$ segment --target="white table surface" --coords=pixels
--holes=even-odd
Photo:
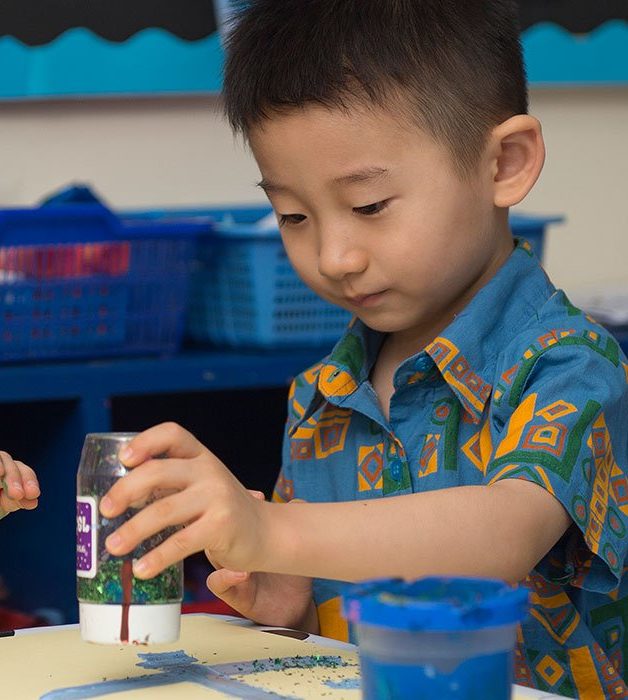
[[[565,700],[565,696],[562,696],[520,686],[516,685],[512,687],[517,692],[517,700]],[[206,615],[217,618],[234,625],[253,628],[263,631],[280,630],[284,628],[276,628],[268,626],[261,626],[249,620],[238,617],[223,615],[211,615],[207,613],[191,613],[193,614]],[[357,650],[355,645],[328,638],[310,634],[303,642],[318,644],[329,647],[350,650]],[[75,629],[79,627],[76,623],[72,625],[67,625],[21,629],[15,631],[15,635],[34,634],[40,634],[54,631],[62,629]]]

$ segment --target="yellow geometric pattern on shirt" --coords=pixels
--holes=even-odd
[[[324,363],[319,363],[301,373],[301,377],[310,385],[314,384],[317,380]]]
[[[318,459],[323,459],[334,453],[343,451],[352,413],[351,409],[347,409],[329,406],[315,422],[315,427],[310,427],[307,422],[299,426],[292,436],[293,444],[297,444],[296,441],[309,441],[314,447],[314,456]]]
[[[383,486],[384,448],[384,443],[377,443],[376,445],[360,446],[358,450],[358,488],[360,492],[375,490],[381,490]]]
[[[581,621],[581,617],[563,588],[558,584],[548,581],[536,571],[532,571],[526,578],[522,585],[529,589],[530,614],[547,632],[558,645],[564,646],[578,628]],[[530,684],[531,679],[528,667],[524,655],[515,666],[516,681]],[[546,658],[535,666],[536,671],[548,682],[546,678],[554,678],[559,680],[552,663]],[[548,654],[549,659],[554,658]]]
[[[332,365],[324,365],[321,369],[318,378],[318,387],[321,393],[325,398],[329,398],[333,396],[346,396],[354,392],[357,388],[357,383],[351,374]]]
[[[548,654],[547,654],[536,664],[535,668],[537,672],[550,687],[552,687],[564,677],[565,673],[559,663]]]
[[[537,393],[531,393],[524,399],[511,416],[508,425],[506,435],[499,444],[496,449],[494,457],[496,459],[516,450],[520,443],[525,429],[534,417],[537,397]]]
[[[296,387],[296,380],[293,380],[290,385],[288,396],[288,400],[291,411],[290,412],[298,418],[303,417],[305,410],[303,406],[297,401],[295,397]]]
[[[466,404],[465,408],[471,407],[477,414],[481,415],[492,390],[492,386],[472,371],[470,364],[462,354],[456,345],[447,339],[439,336],[426,348],[426,352],[432,357],[446,382],[458,391]],[[471,412],[473,422],[479,422],[479,418]]]
[[[527,427],[536,415],[541,415],[547,420],[552,420],[547,417],[552,415],[552,411],[556,410],[558,414],[567,415],[564,411],[571,412],[570,408],[571,404],[561,404],[560,411],[552,404],[536,412],[537,393],[531,393],[524,399],[511,416],[507,426],[506,434],[495,450],[494,458],[497,459],[512,452],[516,451],[523,439]],[[508,475],[508,473],[520,469],[520,464],[507,464],[491,477],[488,485],[491,485]],[[556,495],[545,470],[539,465],[534,465],[533,468],[545,488],[550,494]],[[537,444],[548,443],[548,435],[543,432],[548,429],[543,427],[543,431],[536,430],[533,439]]]
[[[614,464],[611,473],[611,494],[614,500],[625,515],[628,515],[628,480],[617,464]]]
[[[492,440],[490,430],[490,423],[487,419],[479,431],[473,435],[462,447],[462,451],[476,468],[485,475],[489,463],[491,458],[492,448]]]
[[[600,540],[607,514],[610,478],[613,470],[617,468],[614,458],[604,415],[602,412],[593,425],[591,433],[587,441],[588,446],[592,450],[595,468],[595,478],[592,490],[592,495],[589,507],[589,517],[584,538],[591,551],[597,554],[599,550]]]
[[[599,677],[590,649],[585,646],[576,648],[568,649],[569,663],[574,683],[578,691],[578,697],[588,700],[606,700],[606,695],[600,683]]]
[[[319,623],[319,635],[339,640],[345,642],[349,642],[349,631],[348,624],[341,614],[342,606],[342,602],[340,597],[335,597],[317,606],[317,611]]]
[[[546,580],[540,573],[533,571],[526,579],[524,584],[530,591],[530,613],[540,624],[558,645],[567,652],[568,667],[564,664],[564,660],[555,658],[551,653],[547,653],[534,661],[534,670],[551,688],[563,682],[566,673],[570,673],[571,681],[579,698],[598,698],[602,700],[613,697],[626,698],[625,685],[614,666],[598,643],[594,642],[591,646],[570,646],[574,642],[570,642],[583,620],[564,589],[560,584]],[[525,652],[525,641],[522,634],[522,629],[518,627],[514,669],[515,682],[526,685],[535,685]]]
[[[537,411],[535,415],[543,417],[549,422],[556,420],[572,413],[577,412],[576,406],[562,400],[557,400],[551,404]]]

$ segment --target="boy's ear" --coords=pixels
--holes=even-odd
[[[539,176],[543,166],[545,157],[545,149],[540,122],[530,115],[515,115],[493,129],[490,140],[490,152],[493,176],[494,202],[496,207],[507,208],[521,202],[532,188]]]

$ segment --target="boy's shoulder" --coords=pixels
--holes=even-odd
[[[511,338],[500,348],[496,348],[496,361],[495,374],[501,376],[505,371],[509,380],[520,370],[531,370],[546,354],[550,362],[556,363],[556,372],[566,369],[560,359],[564,357],[579,358],[581,362],[594,363],[603,374],[605,370],[628,381],[628,362],[618,342],[612,334],[587,313],[573,305],[563,291],[557,289],[521,329],[513,334]]]
[[[557,290],[537,312],[527,325],[514,334],[508,343],[498,349],[493,376],[491,403],[493,415],[506,422],[531,394],[538,398],[536,408],[539,413],[547,409],[548,416],[567,411],[587,412],[587,406],[593,414],[604,413],[608,422],[620,424],[623,415],[628,409],[628,361],[619,344],[612,334],[588,314],[573,305],[564,292]]]

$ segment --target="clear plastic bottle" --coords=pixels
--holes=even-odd
[[[121,464],[118,456],[121,449],[133,439],[135,433],[95,433],[86,435],[77,476],[77,589],[81,635],[87,641],[108,644],[147,644],[172,642],[179,638],[183,577],[182,563],[171,566],[159,575],[149,580],[136,579],[132,572],[133,561],[160,544],[174,531],[171,527],[144,541],[132,552],[122,557],[115,557],[106,550],[105,541],[108,535],[137,513],[138,508],[130,508],[123,514],[110,520],[99,513],[99,501],[117,480],[125,476],[128,470]]]

